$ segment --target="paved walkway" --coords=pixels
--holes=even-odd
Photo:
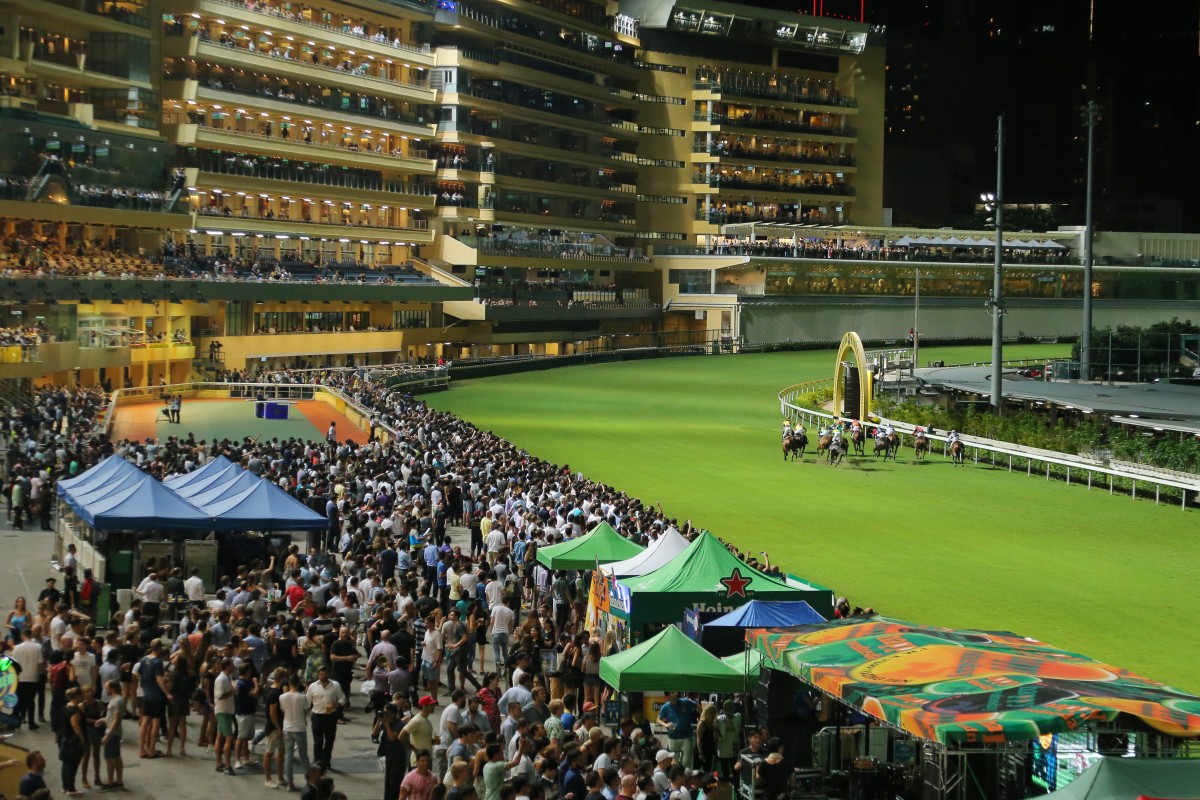
[[[234,778],[215,772],[213,754],[195,747],[200,717],[194,714],[189,717],[189,756],[146,760],[137,758],[137,722],[129,719],[123,723],[126,790],[105,794],[109,796],[145,800],[207,800],[236,793],[238,799],[291,796],[285,791],[265,788],[260,765],[242,770]],[[369,741],[372,715],[361,712],[367,698],[358,692],[360,681],[355,677],[350,704],[355,711],[348,715],[349,723],[338,728],[333,760],[335,788],[358,800],[382,797],[384,771],[375,753],[378,746]],[[6,615],[18,595],[33,601],[44,586],[46,577],[61,577],[50,565],[53,533],[36,530],[17,531],[0,515],[0,606]],[[46,778],[54,797],[63,797],[55,741],[47,724],[35,732],[23,728],[5,743],[44,753],[48,760]],[[469,545],[469,535],[465,528],[449,530],[456,544]],[[93,788],[84,797],[98,796],[102,793]]]

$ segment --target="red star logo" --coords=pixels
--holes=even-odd
[[[746,597],[746,587],[752,582],[752,578],[742,576],[740,568],[735,568],[730,576],[720,579],[720,583],[726,587],[727,593],[727,598],[731,598],[738,594],[742,597]]]

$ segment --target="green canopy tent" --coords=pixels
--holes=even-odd
[[[603,564],[626,560],[642,552],[643,548],[620,535],[606,522],[601,522],[586,535],[558,544],[539,549],[537,553],[537,560],[548,568],[572,570],[593,569],[597,563]]]
[[[618,589],[614,594],[612,613],[628,621],[635,632],[650,623],[674,624],[683,618],[686,609],[699,604],[702,611],[731,611],[751,599],[788,601],[805,600],[817,610],[831,616],[829,592],[797,588],[755,570],[735,556],[711,533],[703,531],[688,548],[666,565],[650,573],[617,581]]]
[[[766,658],[762,653],[752,650],[747,650],[740,653],[735,653],[721,658],[720,660],[756,684],[759,680],[761,669]]]
[[[614,655],[601,658],[600,678],[619,692],[644,692],[665,691],[738,693],[746,691],[745,676],[712,655],[674,626],[668,626],[661,633],[634,647]]]

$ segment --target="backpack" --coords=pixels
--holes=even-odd
[[[48,673],[48,680],[52,689],[65,692],[70,687],[69,666],[67,662],[63,661],[50,666]]]
[[[95,581],[90,578],[84,581],[80,590],[80,598],[85,603],[89,603],[93,598],[95,590]]]

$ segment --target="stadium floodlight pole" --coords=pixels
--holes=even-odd
[[[1003,137],[1004,117],[1002,112],[998,117],[996,141],[996,167],[997,171],[994,204],[994,217],[995,227],[993,291],[990,304],[992,315],[992,356],[990,404],[993,412],[998,415],[1002,414],[1001,381],[1003,325],[1004,308],[1002,298],[1003,253]]]
[[[1080,345],[1080,380],[1086,381],[1090,379],[1092,315],[1093,245],[1093,190],[1094,168],[1094,133],[1100,114],[1099,104],[1090,100],[1083,110],[1083,121],[1088,130],[1087,139],[1085,220],[1083,278],[1083,315]]]
[[[914,321],[912,342],[913,348],[912,359],[910,367],[910,377],[915,377],[915,369],[917,365],[919,356],[919,349],[920,325],[919,314],[920,292],[920,267],[918,263],[915,273],[915,292]]]

